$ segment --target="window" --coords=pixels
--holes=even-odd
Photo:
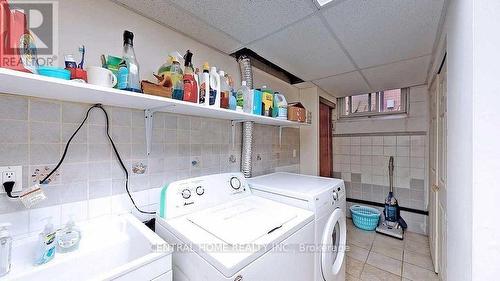
[[[407,113],[407,96],[410,88],[403,88],[401,89],[396,89],[388,90],[366,94],[362,94],[345,97],[340,99],[339,104],[340,118],[353,117],[362,117],[380,115],[385,115]]]

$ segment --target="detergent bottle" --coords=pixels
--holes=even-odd
[[[183,79],[184,87],[184,93],[183,100],[186,101],[196,103],[198,102],[198,86],[195,72],[192,63],[192,58],[193,54],[188,49],[184,57],[184,65],[185,67]]]
[[[203,71],[204,72],[200,73],[199,80],[200,87],[199,88],[199,104],[209,106],[210,84],[210,79],[209,70],[210,68],[208,62],[203,63]]]
[[[220,80],[220,107],[223,108],[228,109],[229,107],[229,103],[231,92],[230,85],[229,87],[228,79],[224,71],[220,70],[219,72]]]
[[[172,82],[172,98],[179,100],[183,100],[184,88],[183,73],[178,57],[175,56],[171,58],[172,60],[172,64],[170,68],[170,72],[169,74],[171,78]]]
[[[210,68],[209,77],[209,85],[210,83],[209,90],[209,106],[219,108],[220,106],[220,84],[221,84],[219,75],[217,72],[216,67],[212,67]]]

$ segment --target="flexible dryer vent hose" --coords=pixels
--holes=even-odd
[[[252,153],[253,131],[253,122],[243,122],[242,135],[242,144],[241,171],[246,178],[252,177]],[[246,85],[251,89],[253,88],[253,75],[251,63],[250,58],[243,55],[237,58],[240,67],[241,77],[241,81],[246,81]]]

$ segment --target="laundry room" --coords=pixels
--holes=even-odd
[[[446,280],[497,280],[500,255],[500,225],[493,223],[496,201],[500,196],[494,175],[500,168],[498,94],[500,87],[496,67],[500,63],[499,2],[492,0],[243,0],[0,0],[0,167],[0,280],[302,281]]]

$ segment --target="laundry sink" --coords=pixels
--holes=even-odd
[[[34,257],[38,235],[36,234],[14,240],[12,250],[12,268],[10,273],[4,277],[8,280],[154,280],[170,280],[171,262],[171,248],[158,236],[130,214],[123,214],[103,217],[78,224],[82,234],[79,250],[68,253],[57,253],[54,259],[46,264],[37,266],[33,265]]]

